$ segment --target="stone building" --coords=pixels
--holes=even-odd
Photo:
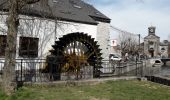
[[[168,57],[169,51],[169,44],[168,40],[164,40],[163,42],[160,42],[160,46],[159,50],[160,50],[161,57],[166,58],[164,57]]]
[[[152,26],[150,27],[148,27],[148,36],[144,37],[144,54],[148,57],[168,57],[169,48],[168,44],[169,46],[169,44],[168,40],[164,40],[163,42],[160,42],[160,37],[155,34],[156,28],[157,27]]]
[[[101,55],[104,59],[108,57],[109,53],[109,46],[106,44],[109,44],[110,24],[111,19],[106,16],[99,11],[91,5],[81,0],[44,0],[33,4],[31,4],[24,7],[26,8],[21,9],[21,10],[19,14],[20,20],[21,18],[20,23],[19,30],[17,38],[17,44],[21,44],[21,45],[17,45],[17,58],[26,58],[30,57],[35,58],[45,58],[49,54],[49,50],[54,49],[51,45],[56,45],[54,41],[60,41],[65,35],[70,43],[67,44],[67,48],[69,44],[69,49],[65,51],[71,52],[74,47],[74,46],[70,47],[71,44],[77,44],[72,42],[74,41],[69,41],[71,37],[67,35],[72,33],[72,37],[75,37],[76,42],[78,41],[80,45],[76,47],[75,53],[76,52],[80,53],[84,53],[90,51],[88,47],[92,45],[89,43],[95,42],[95,45],[97,42],[97,47],[101,49],[100,51],[102,55]],[[2,46],[2,42],[1,41],[6,40],[6,33],[1,32],[0,30],[0,58],[4,58],[5,50],[5,45]],[[8,7],[7,0],[0,0],[0,12],[7,11]],[[7,30],[7,27],[5,21],[7,16],[3,15],[4,16],[0,16],[0,26],[3,30]],[[81,46],[81,44],[85,44],[84,42],[82,43],[81,38],[83,38],[85,42],[86,42],[91,45],[86,46]],[[34,42],[30,44],[36,44],[36,46],[34,45],[28,45],[27,41],[31,41],[33,40],[37,40]],[[73,33],[79,33],[82,35],[75,35],[78,37],[76,38]],[[22,46],[22,41],[21,38],[24,37],[24,41]],[[78,38],[80,40],[76,40]],[[3,43],[3,44],[7,43],[5,42]],[[59,45],[63,45],[63,42],[62,44]]]
[[[28,63],[23,65],[21,64],[17,64],[16,70],[20,70],[21,68],[20,66],[25,69],[39,69],[44,70],[49,73],[51,69],[53,73],[59,73],[56,79],[59,79],[61,73],[63,69],[73,69],[73,67],[78,66],[76,70],[81,69],[83,73],[91,72],[94,74],[85,74],[90,75],[95,77],[99,76],[99,68],[102,67],[102,59],[105,59],[109,57],[109,43],[110,25],[111,19],[109,18],[94,7],[87,3],[82,0],[41,0],[33,4],[29,4],[19,9],[19,24],[17,36],[16,59],[20,59]],[[0,15],[0,54],[1,62],[4,62],[6,44],[7,42],[7,30],[6,21],[7,15]],[[0,13],[6,13],[9,9],[8,0],[0,0]],[[52,59],[53,62],[58,63],[50,69],[50,67],[40,63],[32,63],[40,60],[38,59],[47,59],[48,63]],[[3,63],[1,63],[0,66],[3,66]],[[1,71],[3,67],[0,67]]]

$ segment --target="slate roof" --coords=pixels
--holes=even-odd
[[[28,15],[33,16],[47,18],[61,20],[75,22],[81,23],[92,24],[96,25],[98,21],[110,23],[110,18],[109,18],[103,14],[91,5],[86,3],[81,0],[39,0],[41,1],[34,4],[30,4],[26,6],[20,10],[20,14]],[[0,10],[4,10],[7,11],[8,9],[8,5],[6,1],[8,0],[0,0]]]

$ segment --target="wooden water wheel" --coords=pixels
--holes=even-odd
[[[61,70],[56,72],[60,72],[64,71],[66,72],[71,71],[75,72],[73,71],[79,72],[82,65],[86,65],[93,66],[93,77],[99,77],[100,73],[99,68],[101,68],[102,59],[101,55],[103,54],[99,52],[102,50],[100,48],[99,50],[99,45],[97,45],[97,41],[95,41],[95,39],[90,36],[86,34],[77,32],[78,33],[72,33],[65,35],[61,38],[59,38],[59,40],[54,43],[56,44],[52,46],[54,49],[50,51],[52,53],[50,54],[58,60],[55,60],[55,62],[59,63],[56,65],[60,64],[60,66],[53,66],[56,67],[61,67],[56,69]]]

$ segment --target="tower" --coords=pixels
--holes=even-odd
[[[151,26],[149,27],[148,28],[148,37],[147,35],[144,39],[144,53],[149,57],[155,57],[159,55],[159,51],[160,37],[159,37],[155,34],[156,28],[157,27]]]
[[[149,34],[147,35],[155,35],[155,33],[156,27],[152,26],[151,26],[149,27],[148,28],[148,32]]]

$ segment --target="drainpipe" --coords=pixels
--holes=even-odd
[[[54,45],[57,38],[57,20],[55,20],[55,27],[54,40]]]

